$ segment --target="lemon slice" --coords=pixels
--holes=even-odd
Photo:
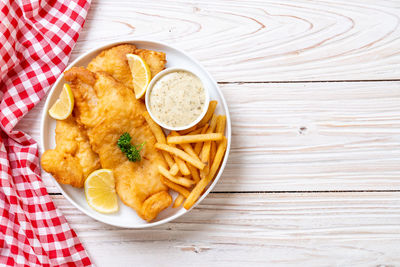
[[[134,54],[128,54],[126,55],[132,75],[133,79],[133,83],[135,94],[137,99],[139,99],[144,96],[144,95],[151,80],[151,73],[149,67],[145,61],[139,56]]]
[[[74,97],[71,89],[69,85],[70,84],[64,84],[63,89],[58,99],[57,100],[50,109],[49,111],[49,115],[53,118],[59,120],[63,120],[67,118],[72,112],[74,105]]]
[[[115,182],[112,170],[106,169],[100,169],[91,173],[88,177],[85,182],[85,192],[87,203],[95,210],[101,213],[112,213],[118,211],[118,202],[116,193],[115,188]]]

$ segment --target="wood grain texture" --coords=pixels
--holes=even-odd
[[[112,227],[95,221],[77,211],[61,196],[53,196],[54,200],[78,235],[98,266],[115,266],[116,261],[122,266],[184,266],[268,266],[272,265],[283,266],[395,266],[400,260],[398,249],[400,245],[400,193],[354,193],[294,194],[211,194],[196,208],[188,214],[171,223],[145,230],[131,230]]]
[[[367,83],[310,83],[220,84],[221,88],[229,106],[232,120],[232,146],[227,167],[214,191],[282,191],[345,190],[400,190],[400,82],[369,82]],[[40,115],[44,100],[18,124],[18,128],[24,130],[36,140],[40,141]],[[42,175],[50,192],[58,192],[48,174]]]
[[[321,1],[294,0],[290,1],[231,1],[227,0],[207,1],[164,1],[99,0],[93,1],[89,14],[78,43],[72,54],[72,60],[95,46],[122,39],[150,39],[164,41],[185,50],[200,61],[218,81],[299,81],[400,79],[400,6],[398,1],[367,1],[363,0],[339,1],[335,0]]]

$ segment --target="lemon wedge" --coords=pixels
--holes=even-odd
[[[63,120],[67,118],[72,112],[74,105],[74,97],[71,88],[68,84],[64,84],[63,89],[57,100],[50,109],[49,111],[49,115],[53,118],[57,120]]]
[[[133,80],[133,84],[136,97],[136,99],[139,99],[143,97],[151,80],[151,73],[149,67],[145,61],[139,56],[134,54],[128,54],[126,55],[128,62],[132,74]]]
[[[106,169],[100,169],[91,173],[86,180],[84,186],[87,203],[95,210],[101,213],[112,213],[118,211],[118,204],[117,195],[115,189],[115,182],[112,170]]]

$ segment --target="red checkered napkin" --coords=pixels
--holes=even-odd
[[[50,86],[62,72],[66,66],[71,50],[75,44],[86,17],[90,4],[90,0],[0,0],[0,165],[0,265],[19,266],[86,266],[92,263],[75,233],[69,226],[65,218],[55,207],[41,179],[37,144],[33,139],[24,133],[13,129],[19,120],[43,98]]]

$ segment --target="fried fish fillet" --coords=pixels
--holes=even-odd
[[[118,81],[122,83],[129,88],[133,89],[133,83],[132,74],[129,65],[127,61],[126,54],[135,53],[136,49],[136,46],[128,44],[119,45],[103,51],[92,60],[88,65],[87,69],[93,72],[102,71],[106,72],[112,76]]]
[[[127,44],[122,45],[118,45],[106,50],[104,50],[89,63],[87,69],[93,72],[102,71],[106,72],[112,76],[113,78],[122,83],[127,87],[133,90],[133,82],[132,75],[127,59],[125,55],[131,53],[136,54],[143,58],[149,66],[152,76],[153,77],[165,68],[166,60],[166,53],[143,49],[136,49],[135,45]]]
[[[151,72],[152,76],[153,77],[161,71],[165,69],[166,61],[166,55],[165,53],[151,50],[143,49],[135,49],[135,54],[139,55],[148,65]]]
[[[65,80],[70,81],[75,100],[75,112],[78,123],[85,127],[93,150],[99,155],[102,167],[112,169],[116,182],[116,191],[123,202],[137,211],[138,215],[148,221],[154,219],[159,212],[171,205],[172,199],[168,192],[168,188],[163,184],[157,166],[165,164],[161,154],[153,147],[156,141],[147,123],[141,114],[145,109],[144,104],[135,98],[134,92],[104,72],[98,72],[94,73],[83,68],[74,67],[65,72]],[[136,145],[145,143],[141,152],[142,159],[137,162],[131,162],[119,148],[117,142],[121,135],[127,131],[132,137],[132,143]]]
[[[84,130],[79,127],[76,122],[74,117],[71,115],[65,120],[61,121],[57,121],[55,132],[56,140],[56,148],[44,152],[41,158],[41,164],[44,170],[50,173],[55,177],[57,181],[63,184],[69,184],[75,187],[83,187],[85,180],[90,173],[97,169],[101,168],[99,158],[97,154],[93,152],[90,146],[88,138]]]

